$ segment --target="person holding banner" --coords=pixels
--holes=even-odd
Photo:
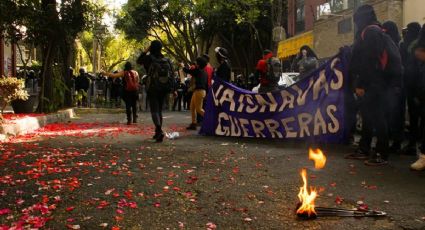
[[[274,71],[268,68],[270,68],[274,66],[272,64],[275,59],[272,59],[274,55],[273,55],[272,51],[268,50],[264,50],[262,59],[258,61],[256,68],[256,78],[259,79],[260,83],[260,87],[258,90],[259,93],[263,93],[272,92],[278,90],[278,83],[280,79],[281,70],[281,66],[278,67],[280,67],[278,71],[278,76],[275,76]],[[280,61],[277,59],[278,63],[276,64],[280,65]]]
[[[205,69],[207,62],[206,58],[201,57],[196,58],[196,64],[194,68],[190,68],[184,67],[183,70],[186,73],[191,75],[194,80],[194,89],[190,105],[191,115],[191,120],[192,118],[191,124],[186,128],[189,130],[196,130],[197,126],[197,114],[204,117],[203,101],[206,95],[206,91],[208,87],[208,75]]]
[[[228,59],[228,53],[227,49],[221,47],[217,47],[215,48],[216,58],[219,64],[219,66],[216,71],[215,74],[216,77],[221,79],[227,82],[230,82],[231,76],[231,68],[230,63]]]

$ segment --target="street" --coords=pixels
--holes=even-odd
[[[181,135],[173,140],[166,140],[161,145],[150,141],[153,131],[149,113],[140,113],[138,125],[125,126],[125,115],[118,113],[101,114],[85,113],[66,124],[51,124],[33,133],[18,137],[0,144],[1,157],[0,162],[0,229],[19,225],[48,229],[250,229],[425,229],[425,173],[410,171],[408,165],[417,158],[410,156],[391,155],[389,165],[381,167],[367,167],[361,162],[342,158],[347,153],[353,151],[355,147],[341,146],[312,146],[321,148],[327,157],[326,167],[321,170],[314,169],[314,162],[308,160],[308,150],[310,146],[305,143],[287,142],[279,140],[245,139],[201,136],[185,130],[190,121],[190,114],[183,112],[167,112],[164,118],[166,132],[177,131]],[[309,186],[316,186],[319,195],[315,206],[326,207],[353,208],[359,206],[387,212],[389,217],[379,218],[355,218],[323,217],[307,221],[298,220],[295,214],[299,189],[302,185],[300,173],[301,168],[307,168]]]

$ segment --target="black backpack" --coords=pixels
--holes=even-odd
[[[174,88],[174,81],[172,69],[172,65],[170,59],[164,57],[162,58],[157,58],[151,55],[152,61],[148,71],[149,78],[146,83],[147,89],[148,91],[152,91],[171,92]]]
[[[392,76],[401,76],[403,71],[401,57],[398,46],[396,45],[389,35],[387,35],[381,27],[377,25],[369,25],[371,26],[368,26],[362,31],[361,36],[362,40],[364,40],[365,33],[367,29],[374,28],[378,28],[382,31],[382,35],[385,45],[384,43],[385,48],[382,54],[380,54],[380,67],[383,72],[387,75]]]

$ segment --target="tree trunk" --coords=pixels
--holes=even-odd
[[[72,59],[74,47],[74,43],[71,41],[67,41],[63,43],[63,47],[61,47],[62,59],[63,64],[62,66],[62,70],[63,80],[67,88],[64,93],[65,98],[64,99],[64,103],[65,107],[71,107],[73,103],[72,98],[72,91],[71,93],[72,85],[72,75],[70,70]]]
[[[48,43],[43,54],[42,77],[42,82],[38,109],[36,111],[44,113],[49,113],[54,111],[53,100],[54,95],[53,94],[53,86],[54,88],[53,82],[54,78],[53,69],[54,57],[57,52],[57,45],[52,38]]]

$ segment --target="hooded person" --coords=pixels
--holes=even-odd
[[[389,106],[388,110],[389,116],[389,133],[390,137],[393,141],[390,150],[394,152],[400,152],[404,134],[404,126],[405,118],[404,120],[405,108],[406,104],[405,101],[406,99],[404,91],[403,75],[399,74],[398,76],[394,76],[394,78],[391,82],[389,93],[388,97]],[[392,21],[387,21],[381,26],[384,30],[385,34],[389,36],[396,46],[399,47],[401,39],[398,28],[396,23]],[[397,51],[400,53],[400,50]]]
[[[174,80],[172,77],[174,72],[172,64],[170,59],[166,58],[162,53],[162,44],[159,40],[155,40],[151,42],[150,46],[145,49],[138,58],[137,63],[143,66],[148,74],[146,82],[147,98],[148,96],[150,110],[153,122],[155,126],[155,134],[152,138],[157,142],[163,142],[164,134],[162,129],[163,121],[162,109],[166,98],[169,94],[172,89],[167,88],[163,85],[159,85],[158,86],[159,82],[152,78],[159,77],[159,74],[166,74],[169,76],[167,78],[174,82]]]
[[[425,116],[425,24],[422,28],[419,39],[418,39],[414,48],[414,54],[417,59],[421,64],[421,75],[422,73],[421,79],[418,83],[422,89],[417,93],[418,108],[420,108],[420,112],[422,119],[422,121]],[[420,171],[425,169],[425,128],[421,126],[421,138],[420,153],[417,161],[413,163],[410,167],[411,169]]]
[[[408,24],[405,30],[405,34],[402,41],[400,46],[400,50],[404,68],[404,72],[403,76],[405,92],[407,100],[407,106],[408,110],[409,122],[408,145],[403,149],[402,153],[409,155],[416,155],[417,150],[416,145],[420,135],[419,129],[420,123],[419,121],[421,116],[420,107],[417,102],[417,98],[418,94],[421,90],[421,87],[418,81],[422,78],[421,70],[420,69],[421,63],[415,56],[414,48],[418,41],[419,36],[421,27],[419,23],[413,22]]]
[[[270,79],[267,77],[268,67],[268,60],[274,56],[271,50],[264,50],[262,59],[261,59],[257,62],[256,69],[256,78],[259,79],[260,85],[260,87],[258,91],[260,93],[264,93],[271,92],[277,90],[278,90],[278,81]]]
[[[390,84],[381,64],[380,58],[386,48],[385,46],[386,42],[383,31],[378,21],[373,7],[369,5],[362,5],[355,12],[353,18],[357,30],[350,63],[351,73],[358,76],[355,88],[356,95],[362,99],[360,110],[363,123],[359,148],[352,154],[347,155],[346,158],[363,160],[367,159],[364,164],[371,166],[388,165],[389,138],[388,133],[388,121],[386,112],[388,108],[387,100]],[[376,151],[372,154],[370,154],[372,139],[375,133],[377,138]]]
[[[231,67],[230,63],[228,59],[229,55],[227,49],[226,49],[222,47],[217,47],[215,48],[216,58],[219,64],[219,66],[216,70],[215,73],[215,77],[216,77],[227,82],[229,82],[231,78]]]

